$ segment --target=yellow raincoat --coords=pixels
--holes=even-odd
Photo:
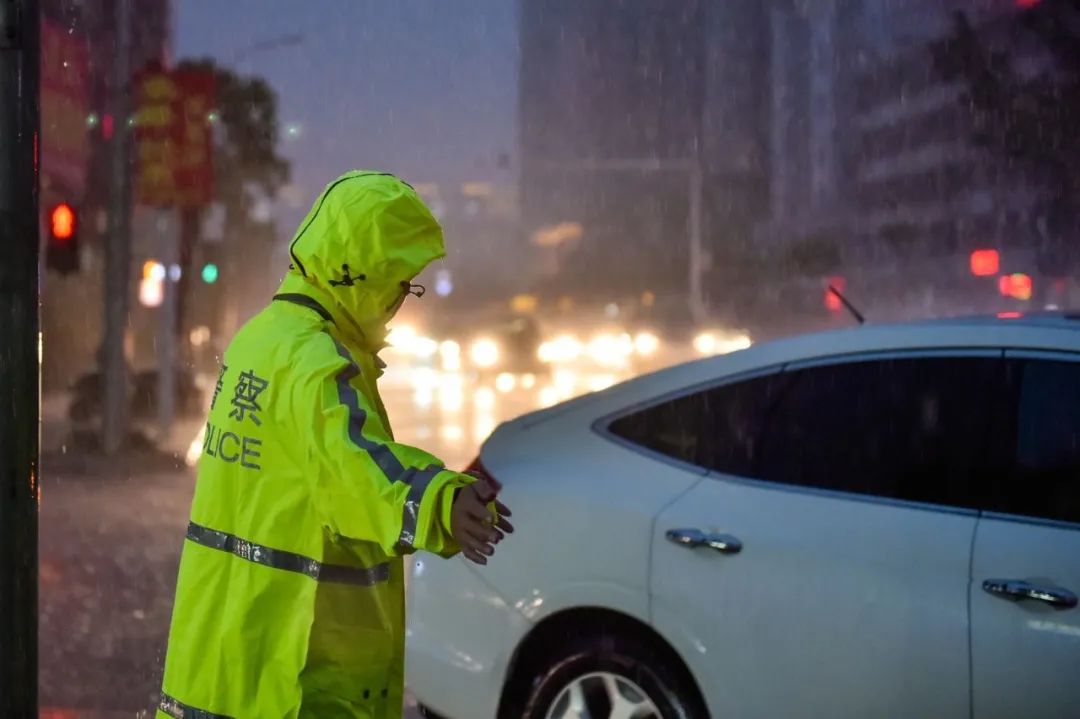
[[[179,719],[279,719],[298,717],[387,719],[401,716],[403,693],[404,615],[403,556],[421,549],[448,557],[459,550],[449,534],[453,491],[474,481],[420,450],[396,443],[376,387],[386,324],[404,296],[403,285],[444,252],[441,228],[413,190],[400,180],[384,173],[353,171],[325,188],[290,244],[292,266],[273,302],[239,331],[225,354],[208,419],[189,525],[181,561],[158,716]]]

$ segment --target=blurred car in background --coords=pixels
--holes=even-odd
[[[1080,443],[1080,320],[1058,317],[959,320],[860,328],[769,343],[663,370],[502,424],[483,446],[476,464],[502,482],[517,530],[487,567],[417,558],[409,585],[408,674],[411,689],[432,714],[452,719],[614,717],[701,719],[708,716],[951,717],[1072,716],[1080,703],[1075,667],[1080,665]]]

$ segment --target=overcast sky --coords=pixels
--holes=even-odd
[[[211,56],[243,73],[263,75],[279,94],[279,113],[283,126],[298,124],[301,133],[281,146],[290,161],[304,208],[331,178],[351,168],[379,168],[398,173],[411,182],[454,182],[472,179],[496,179],[494,164],[499,151],[515,152],[517,48],[516,3],[512,0],[470,0],[464,3],[425,0],[175,0],[175,58]],[[298,45],[245,53],[252,45],[297,32],[304,37]],[[280,214],[282,224],[299,221],[296,209]]]

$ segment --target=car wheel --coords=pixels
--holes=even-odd
[[[555,653],[533,683],[521,715],[525,719],[706,719],[707,715],[692,682],[666,652],[659,651],[648,643],[629,637],[608,635],[583,638]]]

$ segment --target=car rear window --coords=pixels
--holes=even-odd
[[[768,375],[731,383],[671,399],[617,419],[608,427],[612,433],[626,440],[669,457],[728,474],[749,477],[758,453],[758,440],[761,422],[777,391],[779,375]]]
[[[807,487],[969,508],[979,506],[976,490],[989,426],[989,402],[1002,390],[1001,361],[994,358],[949,358],[935,357],[862,361],[801,369],[789,373],[790,381],[765,420],[759,461],[753,468],[760,479]]]

